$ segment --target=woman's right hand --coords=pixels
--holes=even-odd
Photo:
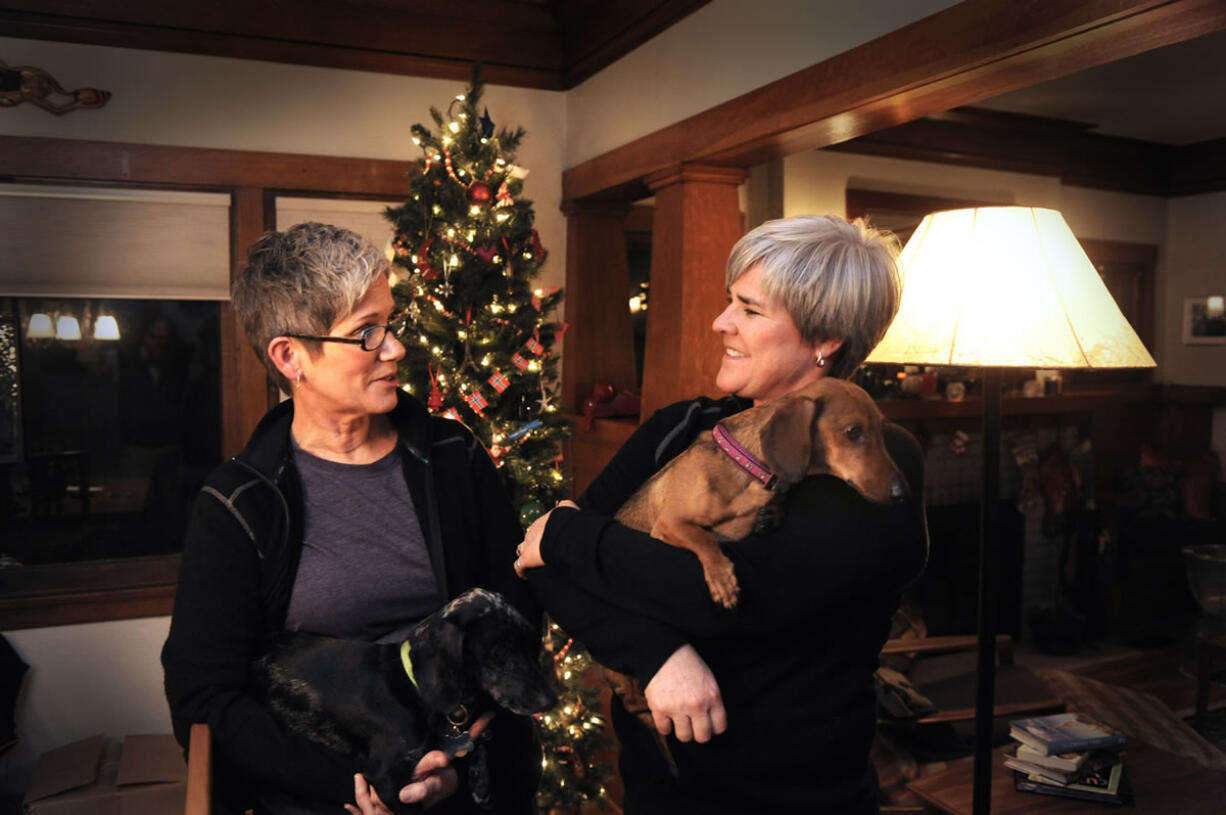
[[[425,754],[416,766],[413,781],[399,791],[400,802],[411,804],[416,803],[428,808],[453,795],[458,790],[458,780],[455,769],[450,766],[451,758],[441,750],[434,750]],[[360,772],[355,777],[355,804],[345,804],[345,809],[352,815],[392,815],[390,808],[382,800]],[[488,726],[494,716],[494,712],[486,712],[467,730],[474,742]]]
[[[643,691],[658,730],[663,736],[673,732],[679,741],[706,743],[713,736],[724,732],[727,726],[726,715],[717,681],[703,659],[692,646],[687,644],[675,651],[656,673]]]

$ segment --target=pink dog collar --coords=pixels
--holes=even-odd
[[[764,464],[738,443],[722,423],[717,423],[711,431],[713,438],[722,451],[732,459],[735,463],[761,483],[768,490],[774,491],[779,485],[778,476],[772,473]]]

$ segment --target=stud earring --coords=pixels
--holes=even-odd
[[[815,359],[815,365],[820,368],[821,367],[825,367],[825,360],[821,351],[819,350]]]

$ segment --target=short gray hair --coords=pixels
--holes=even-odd
[[[290,334],[325,335],[337,320],[349,314],[379,276],[389,275],[390,263],[381,251],[362,236],[341,227],[311,222],[298,224],[282,232],[271,231],[263,234],[250,247],[247,264],[234,279],[231,291],[233,306],[249,342],[270,374],[287,391],[290,385],[269,358],[267,348],[274,337]]]
[[[806,343],[841,338],[844,345],[831,357],[829,375],[844,379],[851,376],[884,335],[897,312],[902,292],[898,266],[899,242],[894,233],[869,227],[862,218],[849,222],[836,216],[803,215],[768,221],[743,236],[732,249],[726,267],[726,286],[730,286],[752,267],[761,265],[764,294],[783,304]]]

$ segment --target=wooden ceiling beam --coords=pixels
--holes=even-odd
[[[980,0],[959,4],[570,168],[563,177],[563,200],[640,197],[644,177],[673,163],[692,162],[750,167],[781,156],[824,147],[905,122],[1217,30],[1226,28],[1226,4],[1216,0],[1088,0],[1074,4],[1055,0]]]

